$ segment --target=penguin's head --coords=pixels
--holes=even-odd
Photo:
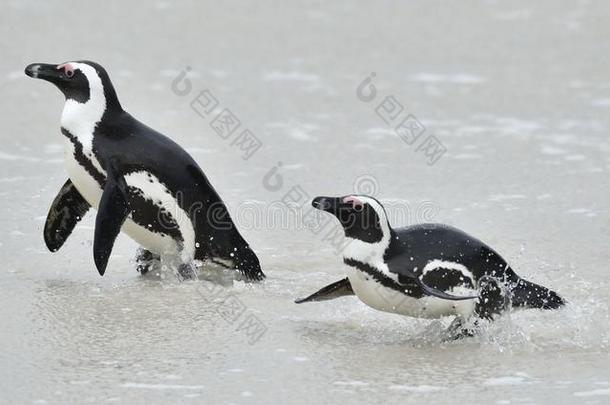
[[[28,65],[25,69],[25,74],[33,78],[42,79],[52,83],[63,93],[67,101],[72,100],[78,103],[84,104],[93,98],[105,100],[107,106],[119,106],[117,97],[111,82],[107,73],[103,67],[95,62],[87,61],[76,61],[57,64],[35,63]]]
[[[389,224],[385,210],[379,201],[371,196],[361,195],[348,195],[340,197],[326,197],[322,196],[314,198],[312,202],[312,206],[317,209],[327,212],[335,216],[341,224],[345,232],[346,237],[368,243],[375,243],[380,242],[389,231]]]

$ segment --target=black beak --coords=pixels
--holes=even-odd
[[[25,69],[25,74],[30,77],[35,78],[41,79],[49,81],[53,83],[57,83],[61,78],[62,70],[58,69],[58,65],[51,64],[37,63],[28,65]]]
[[[341,198],[335,197],[330,197],[321,196],[314,198],[312,202],[312,206],[317,209],[327,212],[335,214],[341,207],[342,203]]]

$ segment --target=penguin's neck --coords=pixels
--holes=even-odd
[[[362,240],[346,237],[346,241],[347,245],[343,251],[343,260],[355,260],[366,265],[368,265],[378,269],[388,276],[390,275],[389,270],[385,262],[385,254],[389,247],[394,233],[387,223],[382,224],[382,238],[379,242],[371,243],[362,241]]]
[[[84,103],[80,103],[72,99],[67,99],[64,105],[61,117],[61,126],[79,140],[83,145],[90,145],[92,141],[95,128],[102,118],[106,109],[105,97],[94,96],[93,93],[89,100]]]
[[[86,102],[82,103],[70,98],[66,99],[61,117],[61,127],[70,132],[73,136],[77,138],[83,146],[91,148],[94,134],[97,125],[104,119],[108,119],[111,115],[120,113],[123,111],[113,88],[107,89],[91,89],[89,98]]]

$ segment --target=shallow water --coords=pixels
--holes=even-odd
[[[372,4],[349,2],[287,4],[271,2],[210,4],[157,2],[128,5],[117,2],[87,6],[79,2],[5,2],[0,19],[0,90],[0,200],[2,206],[0,252],[0,403],[267,403],[283,401],[293,403],[467,403],[529,404],[562,403],[604,404],[610,399],[609,248],[610,84],[607,16],[610,6],[603,2],[472,2],[467,5],[426,1]],[[62,97],[50,84],[27,79],[21,71],[30,62],[60,62],[71,58],[96,60],[108,68],[124,107],[147,124],[171,136],[190,151],[217,188],[261,260],[269,279],[259,286],[237,282],[224,287],[205,281],[178,282],[167,272],[164,278],[138,276],[134,269],[135,244],[124,236],[119,237],[105,278],[99,278],[92,261],[93,216],[89,214],[59,253],[48,253],[41,232],[49,205],[66,178],[59,125]],[[308,197],[366,191],[393,204],[392,223],[396,226],[425,221],[447,222],[483,239],[501,253],[522,276],[559,291],[570,304],[556,312],[525,311],[508,314],[474,339],[441,344],[441,332],[450,321],[417,320],[376,312],[353,298],[296,306],[292,301],[344,276],[341,260],[325,235],[302,226],[297,215],[275,204],[296,187]],[[217,135],[189,104],[205,88],[264,143],[247,161],[237,146]],[[409,146],[376,113],[376,106],[390,94],[448,150],[433,166],[416,144]],[[171,82],[189,65],[192,91],[183,97],[172,91]],[[374,71],[375,100],[367,102],[356,96],[356,88]],[[277,165],[283,184],[266,175]]]

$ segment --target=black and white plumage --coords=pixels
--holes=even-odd
[[[236,228],[224,203],[192,157],[182,148],[170,139],[140,122],[123,110],[107,72],[98,64],[87,60],[60,64],[31,64],[25,68],[26,75],[51,82],[61,90],[66,99],[61,118],[61,132],[66,140],[65,157],[69,179],[62,188],[50,208],[44,231],[45,242],[51,251],[57,251],[64,243],[78,222],[92,206],[97,209],[94,243],[94,260],[99,273],[103,276],[116,236],[122,230],[144,248],[144,256],[150,259],[167,254],[178,255],[183,266],[189,266],[195,260],[211,260],[240,271],[248,279],[259,280],[264,278],[258,258]]]
[[[497,252],[479,240],[455,228],[439,224],[423,224],[394,229],[389,224],[385,210],[379,201],[372,197],[360,195],[352,195],[341,197],[316,197],[311,205],[335,216],[343,226],[347,243],[343,253],[343,261],[347,265],[348,277],[328,286],[296,303],[325,300],[354,294],[364,303],[378,310],[415,317],[428,318],[456,315],[458,323],[470,317],[490,319],[510,306],[517,307],[552,309],[562,306],[565,301],[553,291],[520,278]],[[454,326],[457,336],[465,332]]]

